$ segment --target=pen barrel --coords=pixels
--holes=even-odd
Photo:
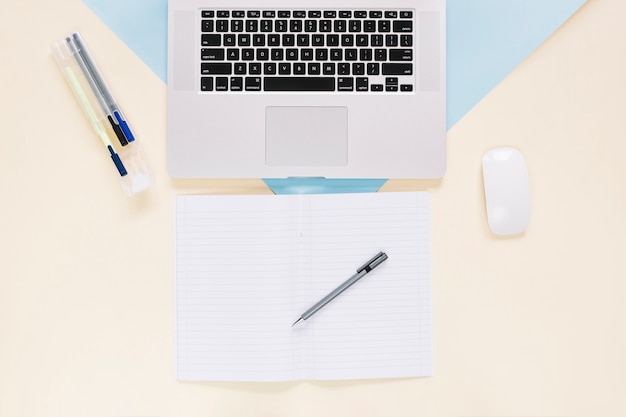
[[[318,302],[302,314],[301,319],[306,320],[347,289],[386,260],[389,258],[382,250],[357,270],[356,274],[355,274],[332,291]]]
[[[306,320],[347,289],[368,273],[364,270],[359,272],[358,272],[340,285],[324,297],[314,305],[302,314],[302,319]]]
[[[79,33],[73,33],[69,38],[69,40],[84,63],[90,76],[95,84],[98,91],[102,96],[104,101],[110,112],[119,111],[119,109],[99,69],[86,46],[84,41]]]

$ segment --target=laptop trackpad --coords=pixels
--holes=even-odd
[[[348,129],[347,125],[348,111],[346,107],[266,107],[266,164],[276,166],[334,166],[347,164],[347,141]]]

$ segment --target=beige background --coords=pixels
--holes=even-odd
[[[184,193],[269,193],[261,180],[219,181],[172,181],[165,169],[166,88],[161,81],[79,0],[0,1],[0,398],[0,417],[159,416],[165,417],[232,416],[626,416],[626,339],[624,321],[626,314],[626,131],[626,3],[622,0],[591,0],[449,132],[449,170],[440,182],[390,181],[383,190],[429,189],[432,195],[435,374],[431,378],[335,382],[249,383],[187,383],[174,379],[172,251],[172,196]],[[146,150],[157,181],[149,192],[131,200],[122,196],[115,173],[48,52],[49,44],[74,30],[81,31]],[[491,235],[486,223],[480,161],[486,149],[504,145],[516,146],[525,153],[531,178],[532,216],[530,227],[522,237],[502,240]]]

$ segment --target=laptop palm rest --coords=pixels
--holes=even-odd
[[[336,166],[347,165],[348,159],[348,107],[267,107],[265,120],[266,158],[266,164],[272,166]]]

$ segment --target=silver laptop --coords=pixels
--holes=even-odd
[[[167,154],[169,175],[179,178],[273,178],[296,177],[360,178],[438,178],[444,175],[446,163],[446,123],[445,0],[168,0],[168,123]]]

